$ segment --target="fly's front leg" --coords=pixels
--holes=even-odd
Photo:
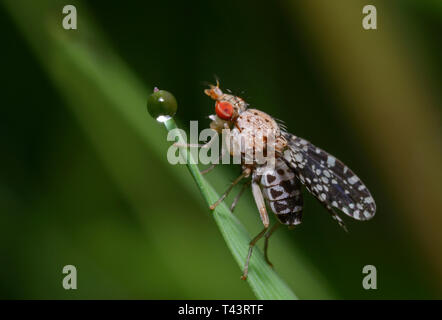
[[[217,160],[217,162],[212,164],[207,168],[199,172],[203,175],[208,173],[214,169],[218,164],[220,164],[225,153],[224,147],[223,149],[222,147],[221,153]]]
[[[226,153],[226,150],[223,145],[221,148],[221,153],[218,159],[217,158],[217,162],[211,165],[207,168],[203,170],[200,171],[201,174],[206,174],[213,170],[218,164],[220,164],[223,158]],[[213,139],[213,138],[208,142],[210,143]],[[228,128],[228,127],[229,126],[225,127]],[[223,140],[222,140],[223,142],[225,141]],[[226,123],[225,125],[227,125]]]
[[[211,137],[211,138],[207,143],[203,144],[191,144],[176,142],[172,145],[179,148],[186,148],[190,147],[197,148],[210,148],[213,142],[214,144],[215,140],[217,140],[218,135],[216,134]]]
[[[186,148],[190,147],[197,148],[210,148],[213,139],[210,140],[210,141],[204,144],[191,144],[175,142],[173,145],[174,146],[180,148]]]
[[[217,141],[216,140],[219,134],[215,134],[207,143],[203,144],[191,144],[176,142],[172,145],[175,147],[180,148],[197,148],[208,149],[212,148],[212,144]],[[225,153],[224,147],[223,149],[222,147],[221,153],[216,162],[211,164],[209,167],[203,170],[200,170],[200,173],[203,175],[210,172],[211,171],[220,163]]]

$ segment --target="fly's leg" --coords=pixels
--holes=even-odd
[[[243,272],[243,274],[241,277],[242,280],[246,280],[248,275],[248,270],[249,264],[253,249],[257,241],[262,238],[267,231],[268,230],[268,226],[266,226],[258,235],[253,238],[249,245],[248,255],[247,256]]]
[[[214,163],[216,164],[212,164],[207,168],[203,170],[200,170],[200,172],[203,176],[204,175],[212,171],[219,163]],[[220,158],[222,157],[221,155]]]
[[[266,262],[272,267],[273,267],[272,263],[269,261],[268,254],[268,242],[270,237],[274,232],[280,225],[280,223],[278,222],[276,222],[269,231],[265,233],[265,237],[264,252]]]
[[[201,174],[204,175],[208,173],[214,169],[218,164],[220,164],[223,157],[225,153],[224,147],[221,151],[221,153],[217,160],[217,162],[212,164],[207,168],[203,170],[200,171]]]
[[[200,148],[207,149],[211,148],[212,144],[215,142],[217,135],[211,138],[207,143],[203,144],[191,144],[175,142],[173,146],[180,148]],[[224,147],[223,149],[222,147],[221,153],[217,160],[217,162],[212,164],[207,168],[203,170],[200,170],[200,173],[203,175],[210,172],[211,171],[220,163],[225,153]]]
[[[244,183],[240,191],[235,198],[231,205],[230,210],[233,214],[233,212],[239,200],[243,193],[247,188],[250,185],[251,181],[246,181],[248,182]]]
[[[223,157],[224,157],[226,150],[223,146],[221,149],[221,153],[218,159],[217,163],[213,164],[207,168],[203,170],[200,171],[201,174],[206,174],[213,170],[217,165],[221,163]],[[226,123],[224,124],[226,129],[230,129]],[[213,138],[205,145],[207,145],[215,138]],[[225,126],[227,125],[227,127]]]
[[[203,144],[191,144],[176,142],[172,145],[179,148],[181,147],[184,148],[192,147],[201,148],[210,148],[212,143],[214,143],[217,137],[217,135],[214,135],[207,143]]]
[[[257,181],[257,177],[254,176],[252,179],[252,193],[254,197],[255,201],[256,204],[259,211],[262,222],[265,227],[268,228],[269,224],[269,220],[263,195],[261,191],[261,189]]]
[[[260,187],[258,183],[258,176],[254,175],[252,179],[252,192],[257,206],[260,213],[260,216],[264,226],[264,229],[254,238],[252,240],[249,245],[249,249],[241,279],[246,280],[248,273],[248,268],[253,249],[257,241],[267,232],[269,225],[269,220],[264,200]]]
[[[210,140],[210,141],[204,144],[193,144],[181,143],[177,142],[172,145],[179,148],[186,148],[190,147],[197,148],[210,148],[210,146],[212,142],[213,139]]]
[[[235,179],[224,193],[215,203],[210,206],[210,209],[213,210],[224,200],[236,184],[237,184],[244,178],[249,176],[251,171],[249,168],[246,168],[239,177]]]

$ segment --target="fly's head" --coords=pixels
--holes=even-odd
[[[234,95],[230,94],[223,93],[219,86],[218,81],[216,86],[210,84],[210,88],[204,90],[205,94],[212,98],[215,102],[215,114],[208,117],[212,120],[210,127],[220,133],[222,129],[231,128],[238,117],[241,113],[247,109],[247,105],[245,101],[239,97]]]

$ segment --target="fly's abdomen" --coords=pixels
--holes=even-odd
[[[266,198],[271,209],[276,215],[278,219],[282,224],[291,225],[296,225],[301,223],[303,204],[303,199],[301,191],[301,185],[290,168],[286,165],[284,161],[278,160],[276,164],[275,168],[265,168],[261,177],[261,184],[265,198]]]

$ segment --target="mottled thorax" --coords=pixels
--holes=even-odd
[[[261,156],[272,162],[273,166],[276,157],[283,152],[286,145],[286,140],[282,135],[279,127],[275,120],[264,112],[254,109],[248,109],[240,114],[235,123],[232,132],[232,140],[235,150],[239,150],[240,149],[243,154],[250,150],[252,151],[254,159],[257,164],[263,165],[265,162],[259,161],[258,157]]]

